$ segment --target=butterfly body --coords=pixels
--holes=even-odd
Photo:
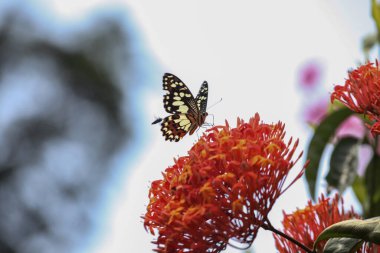
[[[191,136],[197,129],[203,125],[208,114],[206,112],[208,92],[208,86],[207,81],[203,82],[196,98],[195,99],[187,86],[177,77],[173,74],[165,73],[163,77],[163,88],[166,92],[163,98],[164,107],[167,113],[173,114],[162,119],[160,118],[151,123],[154,124],[161,122],[161,130],[166,140],[173,141],[178,141],[184,137],[188,132]]]

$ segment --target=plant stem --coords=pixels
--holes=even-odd
[[[281,236],[295,244],[301,248],[306,252],[310,253],[314,253],[314,251],[310,249],[306,246],[304,245],[300,242],[293,238],[278,230],[273,227],[269,220],[266,220],[266,224],[263,224],[260,226],[266,230],[269,230],[276,234],[280,235]]]
[[[379,216],[380,212],[380,204],[378,200],[378,195],[380,191],[378,181],[380,177],[380,173],[379,169],[380,165],[379,153],[378,155],[377,150],[379,143],[379,136],[375,137],[374,149],[373,162],[371,167],[367,173],[366,171],[367,177],[366,175],[367,184],[369,187],[368,192],[370,201],[369,202],[369,210],[367,219],[368,218]]]

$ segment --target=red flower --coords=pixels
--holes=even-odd
[[[331,95],[331,102],[335,99],[340,101],[350,109],[358,113],[367,115],[369,119],[375,121],[371,127],[371,132],[375,135],[380,134],[380,72],[377,60],[375,67],[373,63],[368,63],[359,67],[359,68],[350,72],[344,86],[338,85],[334,87],[334,91]]]
[[[291,214],[284,214],[283,225],[285,234],[295,239],[311,249],[313,248],[313,243],[321,232],[326,228],[331,225],[341,221],[360,217],[352,210],[345,212],[343,208],[343,199],[339,200],[339,196],[337,195],[332,199],[326,198],[322,195],[317,204],[312,204],[310,200],[304,209],[298,210]],[[279,253],[293,253],[306,252],[286,239],[276,234],[272,234],[274,235],[276,247]],[[357,252],[372,252],[373,249],[367,244],[363,244],[362,248]],[[323,252],[323,248],[327,241],[323,241],[318,244],[316,252]]]
[[[191,149],[187,155],[176,160],[174,165],[166,169],[161,180],[154,181],[149,192],[150,200],[144,219],[144,226],[152,234],[158,233],[158,238],[154,242],[157,246],[155,251],[164,253],[179,252],[221,252],[232,240],[249,246],[255,238],[258,230],[263,223],[276,200],[283,192],[282,188],[289,172],[301,155],[293,162],[292,157],[297,147],[298,141],[292,144],[292,139],[284,143],[285,132],[283,123],[267,124],[261,123],[258,113],[248,123],[238,119],[236,128],[230,128],[228,122],[223,126],[216,126],[206,132]],[[296,179],[302,175],[302,170]]]

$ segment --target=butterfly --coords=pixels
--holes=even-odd
[[[194,98],[188,87],[176,76],[166,72],[163,77],[163,88],[166,92],[163,97],[164,108],[170,115],[164,118],[158,118],[151,124],[156,124],[161,122],[161,130],[166,140],[178,142],[180,140],[188,133],[191,135],[195,132],[195,130],[203,125],[208,114],[206,111],[208,95],[208,83],[204,80],[196,97]]]

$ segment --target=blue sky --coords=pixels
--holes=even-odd
[[[159,127],[149,125],[155,116],[163,116],[161,81],[163,72],[171,72],[180,77],[194,93],[205,79],[209,84],[209,105],[223,97],[223,101],[208,111],[214,115],[215,124],[222,124],[226,118],[234,126],[237,116],[246,119],[258,112],[267,123],[281,121],[285,122],[288,137],[300,138],[300,151],[306,146],[311,133],[300,120],[301,94],[296,87],[297,71],[300,64],[310,59],[317,59],[323,63],[325,70],[324,85],[327,91],[332,91],[333,84],[343,82],[348,69],[364,59],[360,49],[361,38],[374,30],[369,14],[369,1],[337,0],[247,1],[232,2],[219,0],[182,2],[171,0],[108,1],[104,0],[84,1],[38,0],[25,4],[27,11],[38,12],[42,10],[48,11],[53,18],[51,22],[65,23],[61,30],[56,32],[59,37],[71,26],[81,26],[85,16],[104,7],[125,10],[129,15],[126,25],[133,26],[137,40],[136,48],[142,56],[139,64],[146,66],[145,88],[139,89],[135,103],[139,134],[134,143],[143,145],[127,158],[121,154],[115,158],[115,165],[120,167],[120,178],[117,174],[117,188],[108,190],[112,200],[96,244],[90,247],[92,253],[135,252],[150,252],[153,246],[150,242],[153,238],[143,229],[141,217],[149,200],[147,195],[150,182],[159,178],[162,171],[173,163],[173,157],[184,155],[196,139],[196,135],[185,137],[180,143],[170,143],[163,140]],[[282,208],[289,212],[305,205],[307,198],[304,182],[300,180],[279,199],[270,215],[273,224],[279,227]],[[272,234],[261,230],[254,244],[256,252],[274,252]],[[41,24],[49,30],[49,22],[41,20]],[[232,248],[224,252],[238,252]]]

